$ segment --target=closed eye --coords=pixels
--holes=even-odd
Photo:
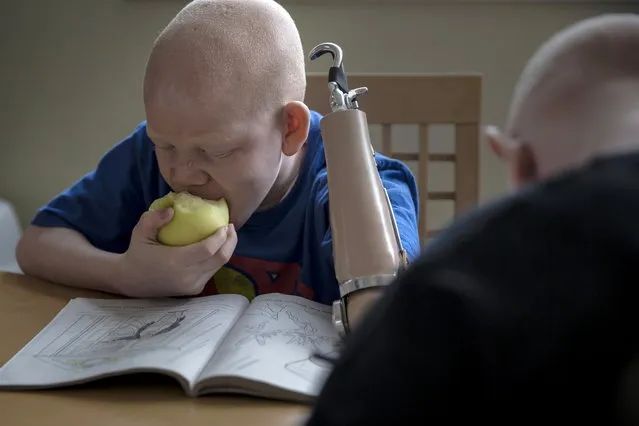
[[[234,151],[235,153],[235,149],[227,150],[228,151],[211,152],[207,150],[201,149],[200,148],[201,153],[205,154],[209,157],[211,157],[215,159],[220,159],[229,157]]]
[[[225,158],[230,156],[235,150],[232,150],[228,151],[215,154],[214,156],[217,158]]]

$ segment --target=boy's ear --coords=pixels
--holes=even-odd
[[[487,126],[484,131],[486,139],[491,150],[498,158],[507,163],[511,163],[515,156],[516,150],[517,148],[515,143],[508,138],[504,136],[500,129],[495,126]]]
[[[287,104],[284,108],[284,135],[282,147],[282,151],[285,155],[290,156],[296,154],[307,140],[310,129],[310,109],[302,102],[295,101]]]
[[[536,159],[532,150],[528,145],[517,142],[506,136],[496,127],[492,126],[485,127],[485,135],[492,152],[505,162],[509,169],[511,184],[515,187],[519,187],[527,183],[537,179],[537,166]]]

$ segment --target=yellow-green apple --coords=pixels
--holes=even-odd
[[[150,205],[149,210],[162,210],[170,207],[174,210],[172,219],[158,230],[157,239],[161,244],[172,246],[184,246],[198,242],[212,235],[219,229],[229,224],[229,209],[225,199],[209,200],[193,195],[187,192],[170,192],[163,197],[157,199]]]

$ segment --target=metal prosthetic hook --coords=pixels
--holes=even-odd
[[[349,91],[347,77],[343,65],[343,53],[341,48],[337,45],[333,43],[322,43],[317,46],[311,51],[309,56],[311,60],[315,60],[320,57],[326,54],[330,54],[333,59],[333,63],[329,71],[328,84],[330,95],[330,101],[332,112],[348,109],[359,109],[357,98],[369,92],[367,87],[360,87]]]

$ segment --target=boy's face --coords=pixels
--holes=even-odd
[[[286,133],[286,121],[277,117],[245,117],[235,111],[225,110],[213,111],[195,107],[174,109],[161,104],[146,104],[148,137],[153,141],[161,174],[174,191],[186,191],[207,199],[225,198],[229,204],[231,221],[240,228],[257,209],[271,189],[279,173],[283,155],[282,148]]]

